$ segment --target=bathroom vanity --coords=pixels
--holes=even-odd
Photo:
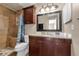
[[[34,35],[30,35],[29,38],[29,55],[32,56],[70,56],[71,54],[71,38],[65,38],[57,37],[53,37],[49,35],[50,36],[47,36],[43,35],[45,36],[40,35],[42,36],[38,35],[39,36]]]

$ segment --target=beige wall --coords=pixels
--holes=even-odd
[[[10,14],[16,14],[14,12],[0,5],[0,48],[5,48],[6,46],[7,39],[8,31],[9,24],[9,20],[11,20],[10,16],[12,15]]]
[[[72,13],[73,11],[72,16],[72,20],[74,28],[73,27],[72,34],[72,40],[73,46],[74,50],[73,48],[74,52],[74,55],[79,56],[79,20],[76,18],[79,18],[79,3],[75,3],[77,4],[72,4]]]
[[[71,26],[72,26],[72,22],[71,22],[67,24],[64,24],[64,25],[63,29],[64,27],[64,32],[68,33],[72,33],[71,29],[72,31]]]

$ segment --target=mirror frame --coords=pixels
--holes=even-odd
[[[53,12],[41,14],[38,14],[37,17],[37,31],[53,31],[58,32],[62,32],[62,11],[57,11]],[[57,30],[46,30],[44,29],[40,30],[38,24],[38,17],[46,14],[54,14],[55,13],[59,13],[59,27],[61,27]]]

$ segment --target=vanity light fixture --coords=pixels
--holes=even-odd
[[[41,13],[48,13],[57,9],[58,7],[56,4],[55,6],[53,2],[52,4],[47,4],[45,8],[45,5],[42,5],[42,8],[38,11]]]

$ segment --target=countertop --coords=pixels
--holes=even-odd
[[[28,35],[30,36],[34,36],[41,37],[45,37],[56,38],[63,38],[68,39],[72,39],[71,36],[72,35],[41,35],[33,34]]]

